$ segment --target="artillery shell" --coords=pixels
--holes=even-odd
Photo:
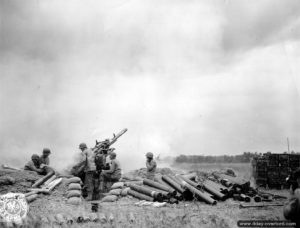
[[[71,224],[70,225],[74,223],[74,219],[71,215],[67,215],[66,218],[66,219],[67,224]]]
[[[84,214],[83,217],[83,222],[90,222],[91,220],[89,216],[90,215]]]
[[[90,221],[95,222],[99,221],[99,219],[96,213],[92,213],[90,214],[89,215]]]
[[[108,219],[110,223],[113,223],[114,219],[114,217],[112,213],[111,214],[110,212],[109,217]]]
[[[82,223],[84,220],[83,215],[79,215],[81,216],[78,216],[76,220],[78,224],[79,223]]]
[[[61,225],[65,223],[66,221],[65,217],[61,214],[57,214],[56,216],[55,214],[55,217],[57,224]]]
[[[38,194],[31,194],[33,195],[28,195],[30,196],[26,197],[27,202],[30,203],[37,199],[38,198]]]
[[[100,222],[102,223],[106,223],[107,221],[106,217],[104,213],[99,213],[98,216]]]
[[[134,223],[135,221],[135,217],[133,213],[131,211],[129,214],[129,221],[130,223]]]
[[[257,202],[261,202],[262,200],[263,199],[259,196],[258,195],[254,196],[254,201]]]

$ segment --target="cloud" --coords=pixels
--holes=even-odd
[[[299,20],[299,13],[300,5],[299,1],[295,0],[282,1],[278,0],[265,0],[257,2],[243,1],[227,0],[223,6],[225,16],[222,44],[224,50],[230,53],[237,51],[243,51],[262,46],[267,46],[273,43],[282,42],[282,38],[289,39],[293,38],[293,35],[286,37],[281,37],[281,32],[288,28],[297,20]]]
[[[114,4],[90,0],[86,2],[78,1],[30,1],[22,3],[15,1],[8,2],[4,0],[2,11],[2,37],[0,47],[2,58],[8,59],[8,55],[15,55],[47,63],[51,62],[84,61],[81,65],[86,64],[95,73],[111,74],[120,72],[126,75],[148,71],[176,75],[201,73],[213,70],[211,66],[211,59],[215,58],[215,53],[218,49],[218,36],[221,31],[218,22],[220,16],[213,14],[214,6],[205,2],[194,2],[188,3],[168,1],[164,3],[157,1],[118,1]]]
[[[80,143],[85,142],[92,147],[96,139],[104,139],[126,127],[128,131],[116,144],[118,156],[125,170],[144,166],[144,155],[148,150],[161,155],[196,154],[207,154],[240,153],[246,150],[272,150],[280,153],[284,148],[285,138],[289,136],[296,149],[300,142],[298,135],[300,125],[297,119],[299,98],[299,43],[296,33],[289,29],[298,27],[295,12],[298,4],[292,1],[280,11],[269,14],[271,2],[267,1],[258,4],[248,3],[209,1],[126,1],[120,0],[111,2],[93,1],[47,1],[1,1],[0,78],[0,103],[2,110],[0,114],[1,136],[0,148],[2,161],[22,166],[32,153],[39,153],[44,146],[52,149],[51,162],[56,168],[62,168],[71,163]],[[247,36],[249,32],[262,37],[258,41]],[[278,36],[283,39],[277,43]]]

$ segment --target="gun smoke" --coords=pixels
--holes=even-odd
[[[0,2],[0,109],[0,161],[22,167],[33,153],[41,153],[44,146],[52,149],[51,162],[55,168],[61,169],[72,163],[73,158],[78,152],[78,144],[85,141],[89,147],[95,146],[95,140],[104,140],[125,127],[129,130],[114,146],[124,170],[144,166],[146,152],[151,151],[156,155],[203,154],[238,154],[244,151],[283,152],[286,148],[286,137],[289,137],[294,150],[300,147],[299,92],[300,80],[296,77],[300,72],[296,63],[300,61],[299,36],[299,17],[297,13],[300,6],[298,1],[261,1],[259,14],[253,5],[249,8],[236,1],[193,1],[184,5],[182,1],[116,1],[112,3],[93,1],[30,1],[22,2],[13,0]],[[270,6],[278,7],[281,11],[269,11]],[[249,20],[256,14],[259,18],[255,21]],[[252,33],[262,35],[255,38]],[[274,13],[265,15],[265,11]]]

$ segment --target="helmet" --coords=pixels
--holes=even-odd
[[[39,160],[40,158],[37,154],[33,154],[31,157],[31,160]]]
[[[110,157],[114,159],[115,157],[116,159],[116,153],[114,152],[110,152]]]
[[[49,148],[44,148],[43,151],[44,154],[50,154],[51,152]]]
[[[148,152],[146,155],[147,158],[153,158],[153,156],[154,156],[152,152]]]
[[[86,149],[87,147],[86,143],[82,143],[79,145],[79,149]]]

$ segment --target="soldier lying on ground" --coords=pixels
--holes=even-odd
[[[103,178],[106,183],[108,181],[113,182],[118,182],[121,177],[121,168],[120,163],[116,158],[116,154],[115,152],[111,152],[109,156],[111,160],[110,167],[110,169],[108,170],[102,170],[102,172]]]
[[[24,170],[34,171],[38,173],[38,174],[45,175],[47,174],[47,165],[42,164],[40,158],[37,154],[33,154],[31,157],[31,161],[30,161],[25,165]]]
[[[297,226],[295,227],[300,227],[300,168],[298,168],[295,172],[293,176],[295,183],[295,184],[291,186],[291,195],[289,200],[287,204],[285,205],[284,210],[284,217],[289,220],[297,223]]]

